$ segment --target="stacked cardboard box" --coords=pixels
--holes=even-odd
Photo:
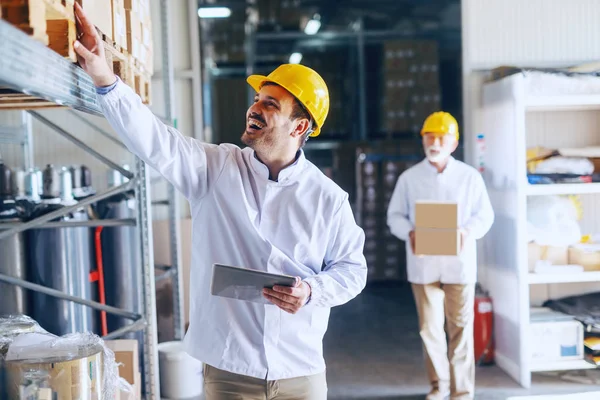
[[[218,20],[211,23],[210,31],[211,41],[213,44],[213,60],[218,63],[240,63],[244,62],[246,57],[245,50],[245,15],[234,14],[226,20]]]
[[[279,30],[282,29],[289,29],[298,30],[304,13],[301,7],[301,0],[257,0],[258,18],[258,23],[261,28],[267,27]]]
[[[406,261],[405,244],[393,235],[387,225],[387,212],[391,198],[400,174],[415,163],[411,161],[398,161],[390,159],[381,159],[377,161],[368,161],[361,163],[358,177],[361,205],[360,224],[365,232],[365,247],[364,251],[369,272],[369,281],[392,280],[406,280]]]
[[[416,203],[415,212],[415,254],[420,255],[442,255],[453,256],[459,254],[461,246],[461,239],[458,227],[458,208],[456,203],[446,202],[434,202],[422,201]]]
[[[127,49],[127,38],[126,19],[125,0],[112,0],[111,4],[112,20],[112,34],[111,38],[117,47],[126,51]]]
[[[437,43],[433,41],[417,40],[385,41],[383,50],[384,84],[381,107],[382,111],[380,121],[382,130],[391,135],[397,133],[418,132],[424,120],[430,113],[439,110],[441,97],[438,72],[439,66]]]
[[[322,137],[327,138],[333,138],[348,137],[352,128],[349,122],[354,120],[349,117],[351,109],[349,102],[352,92],[351,83],[344,72],[349,67],[348,52],[343,49],[339,50],[329,49],[325,51],[316,51],[309,53],[303,55],[302,64],[312,68],[320,74],[326,83],[329,91],[330,103],[330,109],[322,133]]]

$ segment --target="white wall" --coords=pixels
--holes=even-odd
[[[171,4],[171,41],[174,69],[179,72],[176,75],[174,104],[178,128],[186,135],[202,138],[202,122],[200,92],[199,45],[192,48],[190,32],[194,29],[198,32],[198,26],[191,27],[192,22],[197,24],[196,4],[195,0],[169,0]],[[34,121],[33,125],[34,137],[34,160],[36,166],[42,167],[49,163],[57,165],[68,165],[82,162],[92,169],[94,186],[100,190],[106,187],[106,177],[107,167],[42,124]],[[133,158],[129,152],[118,147],[61,109],[54,109],[40,112],[46,117],[117,163],[133,163]],[[153,103],[151,108],[157,115],[165,116],[164,106],[163,85],[161,77],[162,61],[159,0],[151,0],[155,54],[154,61],[156,73],[152,80]],[[8,165],[19,167],[23,164],[18,146],[0,145],[0,152]],[[17,125],[20,121],[19,113],[1,111],[0,116],[0,125]],[[166,183],[153,184],[152,191],[152,199],[167,199]],[[84,116],[109,132],[114,133],[103,118]],[[168,216],[166,207],[154,207],[154,219],[164,219]],[[189,207],[186,201],[180,196],[182,217],[189,217]],[[194,18],[190,18],[190,9],[194,9]],[[182,78],[180,71],[187,71]]]

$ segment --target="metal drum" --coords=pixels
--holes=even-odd
[[[141,287],[142,283],[139,279],[141,275],[141,264],[139,252],[139,237],[135,226],[121,226],[117,227],[104,227],[101,234],[102,260],[103,264],[107,304],[136,313],[142,313],[142,300],[139,290],[133,289]],[[135,202],[132,195],[125,194],[112,197],[98,204],[98,213],[101,219],[135,219],[136,215]],[[109,314],[107,318],[109,331],[115,330],[132,323],[133,321]]]
[[[19,233],[0,240],[0,273],[16,278],[26,280],[24,235]],[[17,204],[15,200],[15,189],[13,173],[10,168],[0,162],[0,233],[3,229],[3,225],[11,223],[19,223],[23,215],[23,211]],[[7,314],[19,314],[27,312],[27,299],[25,290],[20,287],[4,283],[0,281],[0,315]]]
[[[33,229],[28,232],[29,258],[29,276],[31,281],[37,284],[58,290],[67,294],[85,299],[92,300],[92,286],[90,280],[90,272],[92,260],[90,228],[85,227],[73,228],[45,228]],[[40,293],[33,293],[32,298],[32,312],[34,319],[38,321],[41,326],[49,332],[59,336],[70,333],[79,332],[95,332],[94,311],[88,307]],[[33,218],[49,213],[63,207],[61,204],[40,204],[33,213]],[[84,221],[88,220],[88,214],[82,210],[61,218],[60,221],[75,220]]]

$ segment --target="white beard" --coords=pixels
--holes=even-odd
[[[450,156],[450,152],[443,148],[433,146],[426,149],[426,156],[428,160],[432,163],[437,163],[441,162],[445,160]],[[435,150],[438,153],[434,154],[431,152]]]

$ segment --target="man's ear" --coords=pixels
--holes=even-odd
[[[292,132],[291,133],[292,137],[296,138],[300,137],[305,133],[308,128],[309,130],[310,121],[305,118],[301,118],[294,121],[294,128]]]

